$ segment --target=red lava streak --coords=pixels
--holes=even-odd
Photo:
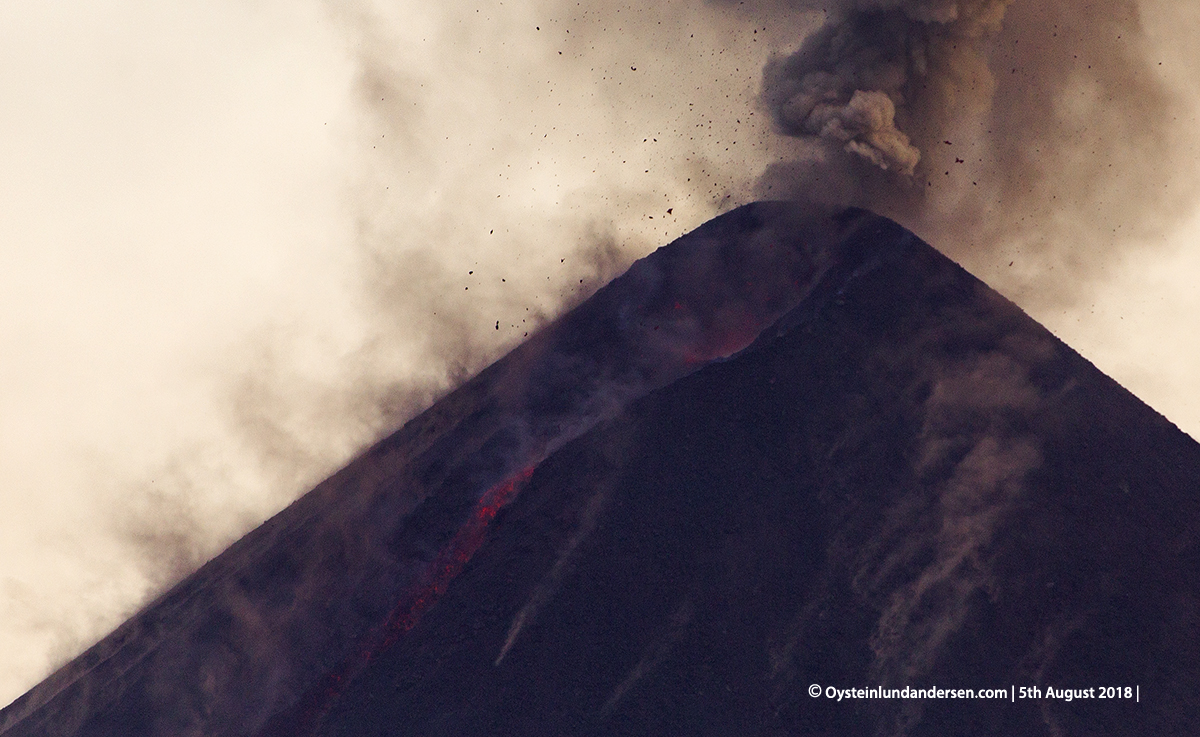
[[[358,652],[329,672],[321,685],[309,692],[295,707],[277,715],[259,733],[259,737],[297,737],[311,733],[332,702],[355,677],[381,652],[395,643],[418,623],[420,618],[445,592],[451,582],[483,544],[488,527],[500,509],[510,502],[533,473],[536,466],[530,466],[489,489],[476,503],[469,518],[463,523],[454,536],[439,552],[437,557],[392,610],[383,624],[365,637]]]
[[[386,647],[394,643],[399,636],[412,629],[422,615],[445,591],[451,580],[457,576],[465,565],[483,543],[487,528],[499,510],[514,498],[521,484],[528,480],[534,471],[532,466],[492,488],[482,496],[476,504],[471,516],[460,528],[453,538],[442,550],[416,587],[414,595],[403,600],[390,615],[387,624],[387,636],[381,647]]]

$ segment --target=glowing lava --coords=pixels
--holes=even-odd
[[[476,504],[471,516],[439,554],[422,579],[414,588],[414,594],[404,599],[390,614],[385,629],[386,635],[380,647],[388,647],[416,624],[423,613],[439,599],[449,585],[484,542],[486,530],[500,509],[515,497],[519,489],[531,476],[535,467],[530,466],[492,488],[482,496]]]
[[[323,683],[306,694],[295,707],[276,715],[259,733],[259,737],[296,737],[311,733],[316,724],[347,685],[381,652],[394,644],[417,624],[421,617],[445,592],[449,585],[483,544],[488,527],[500,509],[512,501],[534,472],[536,465],[531,465],[491,488],[480,497],[470,515],[417,581],[399,601],[382,626],[375,629],[364,638],[357,653],[329,672]]]

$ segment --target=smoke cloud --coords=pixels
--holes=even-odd
[[[777,56],[765,67],[761,99],[780,133],[795,140],[794,147],[771,166],[760,182],[759,193],[866,206],[901,222],[1034,312],[1073,303],[1092,279],[1179,224],[1198,198],[1192,162],[1174,158],[1186,140],[1185,118],[1192,102],[1169,84],[1143,22],[1143,9],[1155,4],[1123,0],[1099,2],[1029,3],[996,0],[814,3],[801,0],[785,7],[821,10],[825,23],[792,53]],[[779,12],[778,6],[762,6],[767,16]]]
[[[859,3],[833,10],[836,17],[803,43],[798,52],[772,62],[765,72],[764,97],[784,134],[830,142],[884,170],[912,176],[922,155],[905,129],[937,130],[956,112],[956,106],[969,113],[988,106],[994,85],[981,45],[997,31],[1010,0],[916,2],[883,2]]]

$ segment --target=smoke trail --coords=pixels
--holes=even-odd
[[[540,610],[557,592],[565,575],[570,571],[575,553],[580,544],[593,533],[615,485],[607,479],[599,484],[599,491],[592,495],[579,516],[576,528],[566,542],[550,570],[540,580],[531,595],[513,618],[502,645],[494,661],[494,666],[499,666],[524,630],[537,616]]]
[[[599,714],[602,719],[608,718],[630,689],[635,687],[640,680],[653,671],[669,656],[673,648],[686,637],[688,627],[694,615],[695,608],[689,599],[685,598],[680,604],[676,606],[669,619],[668,632],[647,647],[639,660],[616,687],[600,709]]]

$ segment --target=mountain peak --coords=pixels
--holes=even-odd
[[[1195,731],[1200,654],[1191,638],[1200,566],[1196,535],[1200,447],[1008,302],[893,222],[866,212],[767,202],[732,210],[655,252],[213,560],[0,714],[2,735],[140,735],[793,733],[922,734],[977,732],[982,723],[1008,734],[1157,734]],[[1005,698],[835,698],[848,688],[1003,689]],[[1136,699],[1045,699],[1046,688],[1138,687]],[[1043,697],[1018,699],[1014,684],[1039,688]]]

